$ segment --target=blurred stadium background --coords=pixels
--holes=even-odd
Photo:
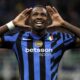
[[[44,4],[55,6],[58,10],[62,17],[69,22],[77,26],[80,26],[80,0],[0,0],[0,26],[6,23],[15,18],[15,16],[27,7],[32,7],[36,4],[38,3],[42,4],[46,5]],[[70,50],[66,51],[64,55],[59,68],[59,80],[80,80],[80,49],[73,49],[75,50]],[[0,49],[0,80],[19,80],[19,74],[18,65],[14,52],[10,50],[6,49]]]

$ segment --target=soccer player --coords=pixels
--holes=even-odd
[[[5,25],[4,24],[1,28],[0,26],[0,44],[4,45],[7,48],[11,49],[15,52],[17,60],[18,60],[20,75],[20,80],[57,80],[58,73],[58,69],[60,61],[64,53],[67,49],[75,48],[75,47],[80,45],[80,39],[79,41],[80,33],[80,29],[78,28],[77,28],[64,20],[62,18],[59,14],[57,10],[53,7],[47,6],[46,8],[42,6],[36,6],[36,7],[28,9],[25,10],[21,13],[14,19]],[[50,34],[47,30],[47,28],[61,26],[66,29],[72,32],[73,33],[63,32],[56,30],[51,33]],[[28,27],[32,30],[28,32],[27,31],[23,31],[12,34],[5,34],[7,31],[12,30],[16,27],[23,28],[23,26],[26,30]],[[51,23],[53,24],[49,25],[49,19],[48,15],[50,15],[52,21]],[[26,22],[30,22],[28,24],[28,26]],[[77,38],[75,35],[79,36]]]

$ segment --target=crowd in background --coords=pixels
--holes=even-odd
[[[38,4],[47,5],[55,6],[59,12],[62,17],[69,22],[79,27],[80,25],[80,0],[0,0],[0,26],[8,22],[13,19],[22,11],[26,8],[28,7],[32,7]],[[80,49],[78,50],[77,51],[77,52],[74,50],[69,51],[68,54],[64,55],[65,57],[63,58],[63,62],[61,66],[60,73],[60,80],[80,80],[80,54],[77,53],[80,53]],[[11,51],[7,52],[6,50],[0,50],[0,80],[18,80],[19,76],[18,69],[17,59],[16,61],[15,56],[12,55],[13,52]],[[1,53],[3,54],[4,52],[4,55],[1,55]],[[68,73],[71,71],[73,73]],[[8,54],[9,52],[10,54]],[[66,74],[67,72],[67,76]],[[62,79],[61,77],[62,75]]]
[[[80,12],[80,7],[79,9],[80,4],[80,0],[0,0],[0,25],[2,25],[11,20],[14,18],[16,18],[14,17],[18,15],[17,14],[21,12],[23,10],[28,7],[32,7],[38,3],[45,5],[45,4],[55,6],[58,10],[62,17],[66,20],[74,24],[75,25],[76,25],[80,26],[80,14],[79,16]]]

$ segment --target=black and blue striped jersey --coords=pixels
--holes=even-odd
[[[21,80],[57,80],[58,72],[58,70],[59,64],[65,50],[73,48],[75,45],[76,37],[72,34],[65,32],[55,31],[52,33],[47,32],[47,33],[41,36],[36,35],[31,32],[22,32],[14,34],[8,35],[10,34],[5,35],[2,37],[3,41],[3,43],[6,47],[11,49],[16,52],[15,53],[19,64],[19,66],[20,76]]]

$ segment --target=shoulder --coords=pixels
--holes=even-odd
[[[63,32],[57,30],[57,31],[52,32],[51,34],[55,37],[59,37],[60,38],[63,34]]]
[[[22,35],[26,35],[27,36],[31,33],[27,31],[20,31],[14,32],[16,31],[12,32],[8,32],[3,35],[8,36],[13,36],[18,35],[16,36]]]
[[[51,33],[54,35],[62,36],[61,35],[68,37],[70,36],[74,36],[76,35],[66,30],[62,31],[61,30],[57,30]]]
[[[76,38],[75,34],[72,33],[68,31],[63,31],[57,30],[51,33],[53,36],[63,40],[63,41],[66,40],[70,40],[71,39],[76,40]]]

